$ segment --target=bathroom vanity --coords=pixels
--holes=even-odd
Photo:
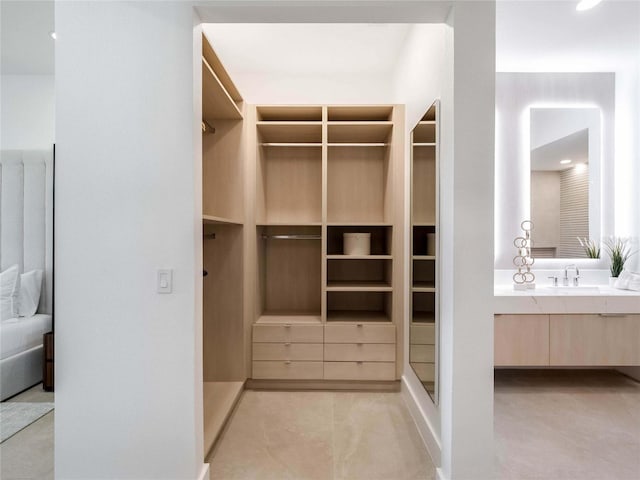
[[[495,306],[494,343],[494,366],[499,367],[539,367],[554,366],[563,367],[602,366],[615,367],[640,365],[640,292],[620,290],[604,286],[562,287],[543,287],[529,291],[514,291],[511,286],[496,286],[494,294]]]

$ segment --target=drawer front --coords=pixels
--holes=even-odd
[[[435,382],[435,365],[432,363],[411,363],[411,365],[419,379],[423,382]]]
[[[435,345],[435,325],[412,325],[410,328],[410,344]]]
[[[396,344],[396,334],[395,325],[350,324],[344,324],[340,325],[325,325],[325,343],[361,343]]]
[[[640,366],[640,315],[609,315],[587,314],[585,315],[550,315],[550,364],[556,366]]]
[[[435,345],[415,345],[411,344],[410,347],[410,362],[420,362],[435,363]]]
[[[323,343],[323,325],[259,325],[257,324],[253,326],[253,342],[258,343]]]
[[[259,361],[272,360],[285,360],[308,361],[323,361],[323,344],[293,343],[253,343],[253,360]]]
[[[323,362],[315,361],[253,361],[253,379],[297,379],[302,380],[323,379]]]
[[[361,343],[357,344],[324,344],[324,360],[332,362],[352,361],[387,362],[395,362],[396,353],[395,348],[395,344],[374,344]]]
[[[373,381],[377,380],[381,381],[386,380],[395,380],[396,369],[394,362],[324,362],[324,380],[369,380]]]

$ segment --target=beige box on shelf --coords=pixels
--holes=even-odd
[[[371,233],[344,233],[343,238],[343,247],[345,255],[370,255]]]

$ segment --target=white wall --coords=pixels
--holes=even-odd
[[[640,123],[640,64],[635,67],[616,72],[615,119],[616,124],[615,145],[615,227],[616,235],[633,238],[633,250],[639,252],[630,259],[628,266],[633,271],[640,272]]]
[[[412,26],[407,38],[402,52],[398,59],[393,80],[393,102],[406,105],[405,183],[405,224],[410,226],[410,206],[411,170],[410,165],[411,159],[410,134],[416,124],[435,100],[441,97],[445,79],[445,40],[447,27],[443,24],[436,25],[418,24]],[[417,376],[409,364],[409,327],[410,319],[409,302],[405,302],[403,390],[410,396],[409,403],[414,418],[417,422],[424,440],[436,465],[440,464],[441,451],[440,438],[440,412],[425,390]],[[409,299],[409,293],[411,284],[409,278],[411,257],[410,232],[405,237],[405,251],[404,266],[406,274],[405,283],[405,298]]]
[[[36,149],[51,149],[54,142],[54,110],[55,106],[54,81],[54,75],[2,75],[0,79],[1,96],[0,101],[1,116],[0,121],[0,146],[3,150]]]
[[[519,235],[520,223],[528,218],[530,198],[529,165],[529,106],[588,107],[597,107],[601,109],[602,152],[599,171],[601,187],[600,196],[590,195],[596,202],[590,202],[590,215],[594,218],[601,217],[597,237],[611,235],[614,231],[614,166],[615,104],[614,75],[610,73],[498,73],[496,79],[496,185],[495,208],[496,217],[495,240],[495,268],[500,269],[512,269],[513,250],[511,246],[514,238]],[[535,266],[542,269],[557,268],[567,262],[562,259],[540,259]],[[606,268],[605,260],[585,260],[578,261],[580,269]]]
[[[447,34],[446,72],[447,80],[442,95],[441,124],[441,253],[442,262],[440,388],[442,463],[439,473],[440,478],[482,480],[493,478],[493,260],[490,253],[494,250],[493,234],[494,125],[495,99],[495,2],[457,2],[447,23],[453,27]]]
[[[391,86],[391,79],[386,75],[371,75],[343,74],[339,76],[311,75],[295,75],[279,73],[273,74],[258,74],[242,73],[233,76],[234,83],[243,94],[246,102],[250,104],[345,104],[376,103],[392,103]],[[244,92],[252,93],[244,96]]]
[[[56,208],[56,387],[55,466],[57,479],[197,479],[203,466],[202,423],[201,358],[198,307],[199,258],[201,246],[201,217],[198,181],[200,113],[194,102],[194,23],[192,6],[178,2],[56,2],[56,131],[57,149]],[[173,268],[173,294],[156,294],[156,269]]]

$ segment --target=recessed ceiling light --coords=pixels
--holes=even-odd
[[[560,164],[568,164],[572,162],[572,160],[570,159],[564,159],[560,161]]]
[[[576,9],[578,11],[583,11],[588,10],[594,7],[599,4],[603,0],[582,0],[577,4]]]
[[[54,31],[50,32],[50,34],[51,38],[55,40],[57,39],[57,35],[55,31]]]

